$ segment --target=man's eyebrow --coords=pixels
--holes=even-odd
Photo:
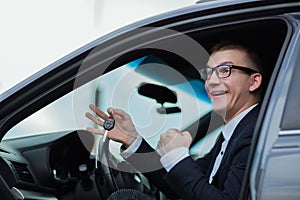
[[[235,64],[231,61],[225,61],[215,66],[212,66],[206,65],[206,67],[211,68],[213,68],[217,66],[228,64]]]
[[[235,64],[231,61],[225,61],[220,64],[220,65],[225,64]]]

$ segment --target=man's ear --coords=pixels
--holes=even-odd
[[[256,90],[261,86],[262,82],[262,75],[259,73],[255,73],[251,75],[250,79],[249,90],[250,92],[254,92]]]

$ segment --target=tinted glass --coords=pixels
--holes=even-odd
[[[299,54],[300,53],[296,54],[291,58],[295,60],[296,64],[296,65],[295,69],[293,69],[291,65],[290,70],[293,70],[292,81],[290,86],[286,103],[283,117],[281,127],[283,130],[287,130],[300,129],[300,114],[299,116],[300,110],[300,92],[299,88],[300,74],[300,61]]]

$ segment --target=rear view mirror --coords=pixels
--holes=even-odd
[[[178,107],[177,106],[173,107],[164,107],[164,103],[168,102],[169,103],[177,103],[177,96],[176,92],[171,90],[168,88],[164,86],[148,83],[142,83],[138,88],[138,93],[143,96],[153,99],[154,99],[158,102],[157,103],[161,104],[161,107],[157,109],[158,112],[162,114],[168,114],[181,112],[181,109]]]

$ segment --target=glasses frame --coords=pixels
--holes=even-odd
[[[218,78],[226,78],[230,76],[231,74],[231,70],[233,69],[237,69],[241,71],[246,72],[248,74],[250,74],[259,73],[259,72],[253,69],[247,67],[234,65],[230,64],[222,64],[213,68],[207,67],[200,69],[200,73],[201,79],[205,81],[210,79],[214,71],[216,71],[216,74]],[[220,77],[220,75],[218,69],[220,69],[220,67],[227,67],[229,68],[229,72],[228,75]],[[205,75],[204,76],[204,71],[207,74]],[[206,75],[206,79],[205,77]],[[211,71],[208,71],[209,70]]]

